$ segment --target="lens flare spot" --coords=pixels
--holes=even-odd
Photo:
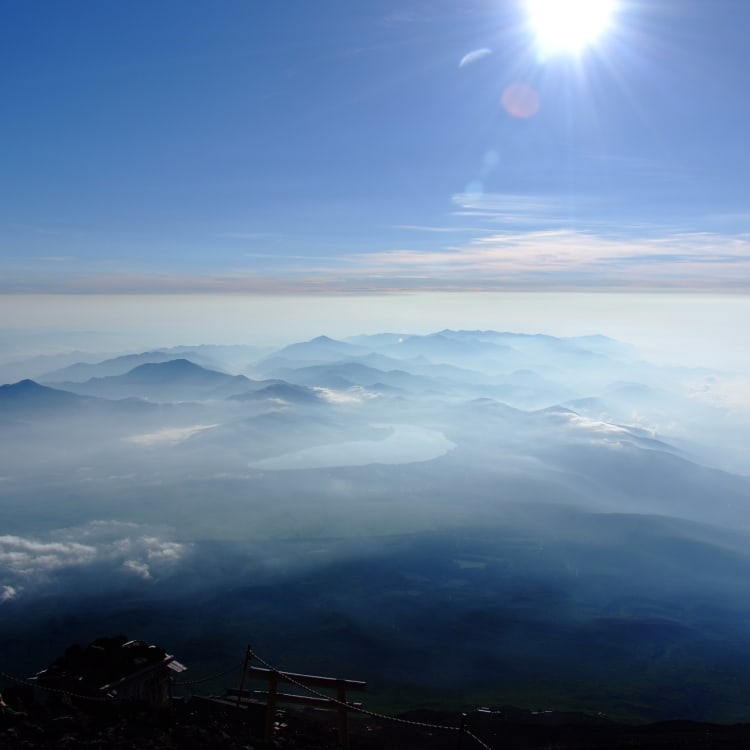
[[[523,119],[532,117],[538,112],[540,104],[539,96],[533,87],[524,83],[512,83],[502,92],[501,102],[503,107],[507,113],[514,117]]]

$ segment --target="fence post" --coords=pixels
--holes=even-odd
[[[270,675],[265,727],[264,740],[269,743],[273,737],[275,716],[276,702],[278,679],[278,673],[275,671]]]
[[[339,740],[340,746],[346,750],[349,750],[348,719],[346,706],[341,704],[346,704],[346,688],[344,680],[339,680],[337,684],[338,718]]]
[[[237,701],[237,708],[239,708],[241,704],[241,699],[245,684],[248,669],[248,665],[253,655],[252,649],[249,644],[246,649],[242,670]]]
[[[458,742],[457,746],[458,750],[461,750],[463,743],[463,739],[466,733],[467,715],[466,713],[462,713],[460,726],[459,731],[459,735]]]

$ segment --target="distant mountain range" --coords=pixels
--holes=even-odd
[[[124,355],[97,363],[88,363],[80,362],[55,370],[47,372],[39,379],[43,382],[52,384],[63,382],[82,382],[90,379],[123,375],[141,364],[167,362],[173,360],[175,356],[161,351],[151,351],[137,354]]]
[[[70,381],[58,383],[58,386],[74,393],[109,398],[120,398],[132,396],[155,401],[172,401],[201,400],[223,398],[251,389],[254,382],[242,375],[229,375],[204,368],[185,359],[173,359],[165,362],[140,364],[122,375],[117,375],[92,378],[82,383]]]
[[[224,345],[201,345],[197,346],[182,346],[124,355],[93,362],[78,361],[59,369],[42,371],[34,379],[47,384],[72,381],[82,382],[92,378],[121,375],[125,374],[140,364],[167,362],[181,358],[188,359],[192,362],[206,368],[225,372],[242,370],[258,357],[262,350],[256,347]],[[35,373],[39,365],[34,361]]]

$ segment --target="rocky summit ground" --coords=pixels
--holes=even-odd
[[[269,742],[263,741],[263,706],[242,710],[203,697],[175,700],[171,708],[157,711],[132,706],[108,707],[95,711],[37,704],[31,695],[7,691],[14,702],[10,704],[26,709],[27,716],[0,717],[0,750],[33,750],[40,748],[103,750],[194,750],[205,748],[228,750],[338,750],[339,745],[335,713],[319,711],[282,711],[277,714],[274,738]],[[462,718],[456,713],[423,710],[403,714],[395,721],[365,717],[352,717],[350,725],[350,746],[352,750],[477,750],[489,748],[493,750],[602,750],[606,748],[654,748],[745,748],[750,746],[750,725],[718,725],[687,722],[666,722],[634,726],[615,723],[604,718],[554,713],[533,714],[519,711],[471,712],[466,716],[469,733],[437,729],[427,725],[457,726]]]

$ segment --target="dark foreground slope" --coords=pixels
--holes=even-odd
[[[176,700],[171,709],[159,712],[130,709],[93,715],[69,709],[53,711],[33,703],[26,705],[28,717],[13,720],[7,717],[0,719],[0,750],[34,750],[38,748],[72,748],[146,750],[186,750],[221,747],[225,750],[260,750],[268,748],[287,748],[291,750],[336,750],[339,746],[334,715],[329,712],[282,711],[278,714],[274,739],[270,743],[262,741],[263,707],[251,712],[218,705],[206,698],[194,697],[188,700]],[[466,716],[469,733],[460,738],[457,731],[436,729],[431,725],[456,726],[461,722],[457,713],[426,711],[407,712],[394,720],[352,716],[350,738],[352,750],[445,750],[459,747],[469,750],[482,747],[533,750],[553,747],[559,750],[590,750],[608,748],[708,748],[747,747],[750,740],[750,725],[722,725],[687,722],[665,722],[634,726],[611,722],[602,717],[590,717],[582,714],[532,713],[515,710],[489,713],[474,711]]]

